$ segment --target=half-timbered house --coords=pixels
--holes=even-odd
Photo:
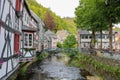
[[[44,45],[44,46],[47,50],[47,48],[53,50],[57,48],[57,38],[56,34],[55,34],[49,30],[48,29],[45,33],[46,40],[45,38],[44,42],[45,40]],[[47,42],[47,43],[46,44],[46,42]]]
[[[21,33],[22,21],[22,16],[23,0],[0,0],[0,80],[6,80],[19,66],[19,62],[18,58],[21,53],[20,50],[21,46],[20,44],[22,32]]]
[[[0,80],[7,80],[11,74],[12,75],[19,67],[19,62],[26,62],[33,61],[36,55],[36,49],[38,49],[40,47],[39,44],[41,38],[39,38],[40,32],[41,34],[43,30],[43,27],[39,27],[44,25],[44,23],[40,20],[42,19],[37,19],[30,10],[26,2],[26,0],[0,0]],[[42,31],[40,31],[41,29]]]
[[[35,58],[35,54],[37,46],[37,45],[36,41],[38,37],[37,33],[38,29],[38,25],[37,21],[31,13],[31,12],[26,2],[27,1],[24,1],[23,8],[23,19],[22,34],[22,49],[21,50],[23,54],[22,54],[20,58],[20,62],[24,62],[33,61]]]
[[[38,24],[37,23],[38,28],[37,26],[38,29],[36,33],[37,37],[36,35],[34,42],[36,45],[38,53],[39,52],[41,52],[43,48],[44,39],[43,41],[44,37],[44,31],[45,33],[44,26],[45,26],[43,22],[40,17],[39,17],[32,11],[31,10],[31,15],[36,19]]]

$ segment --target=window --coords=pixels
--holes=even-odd
[[[32,48],[33,46],[33,34],[31,33],[24,33],[24,47],[27,48]]]
[[[89,38],[90,39],[93,37],[90,35]]]
[[[102,35],[102,39],[105,39],[105,35]]]
[[[81,35],[81,39],[84,39],[85,36],[83,35]]]
[[[85,39],[88,39],[88,35],[85,35]]]

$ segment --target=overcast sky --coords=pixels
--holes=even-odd
[[[64,17],[75,17],[74,13],[75,9],[79,4],[79,0],[36,0],[45,7],[49,8],[59,16]]]

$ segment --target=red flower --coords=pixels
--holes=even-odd
[[[20,51],[16,52],[16,54],[21,55],[22,53],[23,52]]]

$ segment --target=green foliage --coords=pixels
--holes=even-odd
[[[29,66],[25,65],[27,66],[22,67],[20,71],[20,74],[24,76],[26,73],[27,67]]]
[[[37,61],[40,61],[44,59],[48,58],[49,54],[50,53],[44,52],[43,52],[37,57]]]
[[[57,42],[57,46],[58,48],[62,48],[63,44],[59,42]]]
[[[39,17],[42,18],[43,22],[45,20],[46,13],[49,12],[50,14],[54,18],[54,22],[57,30],[62,30],[63,29],[67,30],[68,32],[72,34],[76,34],[76,26],[73,27],[73,25],[69,24],[69,22],[66,22],[67,21],[61,18],[54,13],[49,8],[46,8],[44,7],[40,4],[37,3],[36,0],[27,0],[28,4],[31,10],[33,10]],[[74,28],[72,29],[72,28]],[[73,30],[73,31],[72,31]]]
[[[74,33],[77,34],[77,30],[76,26],[74,22],[74,18],[66,17],[64,18],[63,18],[66,23],[70,25],[71,26],[67,28],[69,29],[67,29],[70,33]]]
[[[82,29],[96,31],[104,30],[108,30],[109,27],[109,32],[110,36],[109,38],[110,44],[110,48],[112,48],[112,23],[116,23],[120,21],[120,4],[119,6],[120,0],[91,0],[93,1],[87,0],[80,0],[80,4],[76,9],[75,13],[76,15],[75,22],[77,25],[77,27]],[[104,3],[107,2],[106,4]]]
[[[91,44],[94,45],[95,45],[95,32],[97,31],[106,30],[108,29],[106,19],[104,15],[104,12],[100,9],[103,9],[103,7],[105,5],[104,0],[103,2],[103,0],[91,0],[93,1],[87,0],[81,0],[80,3],[80,4],[76,9],[75,13],[76,15],[75,22],[78,28],[84,29],[87,30],[91,30],[92,32]],[[104,3],[104,4],[103,6],[103,4]]]
[[[72,66],[76,66],[81,68],[85,68],[88,69],[88,66],[92,65],[95,70],[97,70],[102,71],[100,72],[98,73],[100,73],[102,74],[99,75],[104,76],[103,73],[101,73],[102,72],[108,73],[110,73],[114,75],[114,77],[115,77],[119,80],[120,78],[120,68],[118,67],[106,64],[103,62],[96,59],[97,56],[85,55],[86,54],[77,53],[74,58],[71,58],[70,66],[71,65]]]
[[[76,23],[78,28],[89,30],[93,30],[97,31],[101,29],[107,29],[105,28],[107,24],[106,23],[106,19],[103,17],[105,17],[103,11],[99,9],[103,9],[103,6],[105,6],[104,0],[91,0],[93,1],[87,0],[81,0],[80,3],[80,5],[76,8],[75,15],[76,13],[75,23]]]
[[[70,36],[66,36],[68,37],[64,40],[63,45],[64,48],[76,48],[77,46],[77,41],[74,35],[68,35]]]
[[[67,53],[67,56],[71,58],[77,55],[78,51],[78,49],[74,48],[70,48],[68,49],[64,49],[63,51],[66,55]]]

